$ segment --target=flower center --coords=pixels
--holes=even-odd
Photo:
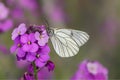
[[[36,57],[39,58],[40,56],[40,54],[37,54]]]
[[[18,34],[19,36],[21,32],[19,30]]]
[[[97,70],[98,66],[94,63],[88,63],[87,65],[88,71],[94,75],[97,74]]]
[[[28,41],[27,44],[30,45],[31,43],[32,42]]]
[[[21,46],[20,43],[16,46],[20,47]]]
[[[39,39],[40,37],[40,39],[44,37],[40,34]]]

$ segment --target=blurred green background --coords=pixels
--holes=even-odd
[[[78,64],[85,59],[96,60],[98,61],[106,67],[109,71],[109,79],[120,79],[120,69],[119,71],[120,65],[120,35],[119,37],[120,31],[120,23],[119,25],[120,17],[120,0],[61,0],[62,10],[64,12],[66,19],[65,17],[66,20],[57,24],[54,25],[54,23],[49,23],[55,27],[62,26],[63,24],[69,28],[75,29],[87,32],[90,36],[90,39],[84,46],[80,47],[80,51],[79,52],[76,56],[69,58],[62,58],[60,57],[56,54],[50,41],[49,40],[49,44],[51,49],[50,57],[51,55],[51,60],[55,63],[54,78],[57,80],[66,80],[70,79],[75,72],[78,68]],[[25,70],[24,68],[18,68],[16,65],[16,59],[15,54],[7,54],[0,52],[0,79],[7,78],[8,80],[13,78],[14,79],[18,78],[22,76]],[[7,32],[3,33],[0,34],[0,44],[7,46],[7,48],[8,50],[13,43],[13,42],[11,39],[11,33],[14,28],[13,28]],[[26,17],[29,21],[24,23],[31,24],[45,24],[41,22],[41,18],[33,17],[35,16],[30,14],[32,13],[27,12],[28,15],[24,16],[25,19]],[[14,27],[16,27],[21,23],[15,23]],[[44,6],[44,4],[43,5],[39,5],[40,7]],[[50,0],[53,1],[57,1],[55,0]],[[48,15],[48,19],[50,20],[49,17]],[[5,0],[1,1],[4,2],[4,1]],[[46,2],[48,1],[46,0],[45,0]],[[41,15],[42,14],[38,15],[41,16]]]

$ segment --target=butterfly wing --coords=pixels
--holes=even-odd
[[[53,32],[53,34],[50,38],[54,48],[57,54],[61,57],[71,57],[75,55],[79,52],[79,47],[86,43],[89,38],[89,35],[86,33],[82,31],[69,29],[54,29]]]

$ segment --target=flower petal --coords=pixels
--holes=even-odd
[[[26,57],[27,60],[31,62],[35,60],[36,57],[30,53],[28,53],[28,55]]]
[[[38,51],[42,54],[47,54],[45,55],[49,54],[50,50],[49,46],[48,45],[44,45],[46,46],[42,47],[40,51]]]
[[[55,67],[54,63],[52,61],[48,61],[46,65],[46,67],[47,67],[49,71],[53,71]]]
[[[18,30],[20,33],[20,35],[22,35],[26,32],[27,28],[26,30],[26,25],[23,23],[19,25]]]
[[[16,27],[12,33],[12,40],[14,40],[18,35],[18,29]]]
[[[46,62],[50,59],[49,55],[41,55],[39,59],[40,59],[41,62]]]
[[[13,53],[16,51],[17,47],[15,44],[10,48],[10,52]]]
[[[21,44],[19,35],[14,41],[14,42],[16,45]]]
[[[46,42],[44,39],[42,39],[38,41],[38,44],[41,46],[45,46]]]
[[[29,52],[30,48],[30,45],[25,44],[26,45],[23,45],[22,49],[24,50],[22,51]]]
[[[25,34],[21,36],[20,41],[23,43],[27,43],[29,41],[28,38],[28,34]]]
[[[21,49],[19,47],[17,54],[18,57],[24,57],[25,56],[25,52]]]
[[[38,45],[34,43],[33,42],[30,46],[30,52],[36,52],[38,49]]]
[[[45,66],[46,63],[41,62],[38,58],[35,62],[36,66],[40,67],[40,68],[44,66]]]
[[[35,38],[36,40],[40,40],[39,35],[40,37],[40,33],[39,32],[35,32]]]
[[[35,42],[36,41],[34,33],[30,33],[32,34],[29,34],[28,38],[31,42]]]

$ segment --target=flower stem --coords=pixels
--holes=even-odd
[[[37,71],[38,73],[37,68],[34,62],[33,61],[34,72],[34,76],[35,80],[38,80],[37,73]]]

